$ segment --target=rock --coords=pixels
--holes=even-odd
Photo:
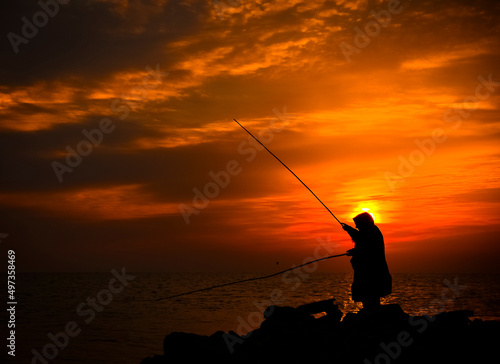
[[[340,313],[342,316],[342,312],[338,309],[338,305],[334,305],[334,299],[325,300],[306,304],[297,307],[296,310],[303,313],[311,315],[319,313],[324,312],[329,315],[330,314],[334,314]]]
[[[259,328],[264,329],[271,330],[280,328],[285,329],[299,325],[306,325],[314,320],[314,317],[306,313],[300,311],[295,308],[291,307],[269,306],[264,312],[265,319]]]
[[[343,314],[335,304],[333,299],[332,299],[309,303],[296,307],[298,308],[288,307],[282,307],[273,305],[268,307],[264,312],[265,321],[262,323],[261,328],[269,327],[271,324],[274,325],[278,324],[287,325],[292,324],[292,327],[298,323],[314,323],[314,318],[312,315],[324,312],[331,323],[335,322],[339,322]]]
[[[467,326],[470,322],[469,317],[473,316],[473,311],[467,310],[460,310],[456,311],[448,312],[443,312],[435,315],[436,321],[435,323],[450,327],[463,327]]]
[[[166,336],[163,343],[164,355],[168,362],[175,358],[175,360],[189,361],[200,360],[220,360],[221,358],[228,357],[229,353],[227,349],[227,345],[224,338],[225,333],[222,331],[218,331],[209,337],[207,336],[187,333],[175,332]]]
[[[402,310],[399,305],[383,305],[373,310],[362,310],[357,313],[347,313],[341,322],[340,318],[342,314],[332,299],[294,307],[269,306],[264,313],[264,320],[259,328],[242,337],[231,331],[227,333],[219,331],[210,336],[182,333],[172,333],[164,338],[164,355],[144,359],[142,364],[187,363],[212,360],[223,363],[287,362],[291,363],[320,362],[351,364],[393,363],[406,364],[456,362],[487,362],[491,355],[496,355],[496,346],[500,340],[500,321],[485,322],[478,320],[470,321],[471,311],[456,311],[440,313],[432,317],[426,316],[410,316]],[[315,319],[313,315],[325,311],[325,316]]]

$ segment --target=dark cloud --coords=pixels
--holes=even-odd
[[[16,54],[6,35],[2,41],[0,61],[2,65],[0,73],[3,85],[17,86],[28,85],[40,80],[102,78],[123,70],[141,68],[146,64],[172,62],[170,55],[165,55],[164,48],[170,42],[199,31],[208,10],[206,1],[191,1],[187,5],[183,2],[169,1],[163,8],[148,2],[132,1],[123,13],[110,3],[87,0],[85,1],[72,1],[65,5],[59,5],[59,10],[55,16],[48,21],[28,43],[19,45],[19,53]],[[37,2],[26,2],[8,1],[3,6],[0,33],[5,35],[12,32],[22,36],[23,16],[32,21],[33,15],[41,11]]]
[[[100,121],[105,117],[89,117],[85,122],[78,123],[58,124],[50,129],[45,129],[27,132],[23,131],[5,131],[0,134],[1,161],[2,165],[1,176],[1,183],[4,190],[17,191],[37,191],[63,189],[69,187],[59,184],[51,164],[54,160],[65,164],[66,148],[68,146],[76,150],[80,142],[89,139],[83,132],[85,130],[89,132],[100,127]],[[82,166],[92,164],[92,161],[99,161],[101,156],[105,157],[107,150],[133,142],[136,138],[158,136],[158,132],[143,127],[136,123],[129,121],[119,121],[119,125],[115,118],[111,125],[115,127],[114,131],[110,133],[97,132],[94,140],[102,139],[101,143],[92,149],[92,153],[82,161]],[[109,170],[105,161],[102,168]],[[99,168],[95,172],[98,177],[101,171]],[[76,170],[84,167],[78,166]],[[102,133],[102,138],[97,135]]]

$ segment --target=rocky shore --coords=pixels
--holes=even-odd
[[[433,316],[411,316],[404,312],[399,305],[383,305],[371,311],[363,310],[357,313],[348,313],[342,318],[343,314],[331,299],[300,306],[295,308],[289,307],[269,306],[264,313],[264,320],[259,328],[243,336],[231,331],[227,333],[220,331],[208,336],[177,332],[167,335],[164,340],[163,355],[157,355],[144,359],[140,364],[189,363],[199,363],[213,360],[217,363],[302,363],[306,362],[359,364],[420,363],[487,363],[498,357],[497,347],[500,342],[500,321],[471,320],[472,311],[455,311],[439,313]],[[315,318],[317,313],[324,313],[321,317]]]

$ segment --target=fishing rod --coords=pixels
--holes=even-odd
[[[155,301],[159,301],[171,299],[204,291],[210,290],[236,284],[270,278],[301,267],[317,262],[328,259],[349,255],[347,252],[343,254],[334,255],[322,258],[309,262],[287,269],[269,275],[245,279],[213,286],[190,291],[166,297],[157,299]],[[293,174],[302,185],[308,189],[312,194],[326,209],[335,219],[341,226],[345,226],[344,225],[307,185],[284,163],[259,140],[249,131],[235,119],[232,119],[244,130],[275,158],[289,171]]]
[[[242,280],[213,286],[195,290],[190,291],[174,295],[163,298],[156,299],[155,301],[160,301],[179,297],[195,293],[214,289],[227,286],[241,283],[270,278],[301,267],[320,261],[324,260],[348,255],[347,253],[343,253],[345,254],[334,255],[322,258],[302,264],[270,275],[251,278],[246,279]]]
[[[319,198],[294,172],[283,162],[272,152],[259,140],[249,131],[235,119],[233,119],[236,123],[252,137],[274,157],[289,171],[305,186],[312,194],[326,209],[335,219],[342,227],[344,225],[332,212]]]

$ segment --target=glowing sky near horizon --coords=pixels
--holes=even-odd
[[[256,135],[316,193],[340,221],[350,223],[355,215],[369,209],[385,236],[387,257],[392,272],[498,272],[500,238],[500,3],[493,1],[406,1],[316,0],[242,1],[236,6],[220,6],[209,1],[135,1],[89,0],[61,5],[57,14],[31,38],[17,45],[19,53],[5,35],[0,54],[0,209],[2,213],[0,232],[9,234],[2,244],[18,248],[20,269],[32,271],[107,271],[124,265],[131,271],[265,271],[275,269],[275,261],[291,266],[313,256],[319,238],[329,242],[332,255],[352,248],[352,242],[331,215],[293,176],[233,121],[233,117]],[[22,35],[22,16],[32,20],[40,5],[11,1],[2,12],[1,33]],[[321,271],[350,271],[348,259],[320,264]],[[109,132],[93,132],[105,117],[110,119]],[[83,157],[68,157],[69,149],[82,151]],[[89,133],[100,141],[88,150]]]

